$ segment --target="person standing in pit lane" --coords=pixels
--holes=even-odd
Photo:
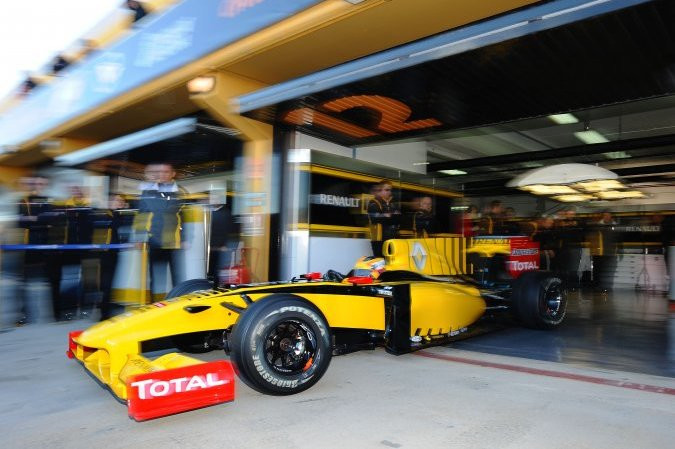
[[[375,257],[383,257],[382,248],[383,242],[396,237],[400,224],[401,214],[400,207],[393,201],[392,184],[390,181],[384,180],[377,184],[372,188],[373,198],[368,202],[367,211],[369,220],[372,251]]]
[[[439,228],[438,222],[432,211],[433,203],[431,196],[423,196],[418,198],[416,202],[417,208],[413,216],[413,231],[416,238],[427,238],[438,232]]]
[[[134,222],[134,242],[148,242],[148,258],[150,270],[150,289],[152,294],[160,293],[155,277],[156,268],[168,264],[173,285],[177,284],[177,264],[174,259],[176,250],[187,246],[187,237],[183,231],[181,216],[184,197],[188,191],[178,185],[175,180],[176,173],[171,163],[161,162],[156,162],[147,165],[145,173],[146,179],[140,186],[141,193],[138,204],[138,213]]]

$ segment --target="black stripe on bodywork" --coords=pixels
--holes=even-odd
[[[411,307],[410,284],[393,285],[393,295],[390,310],[391,310],[385,333],[385,347],[386,351],[396,355],[406,353],[411,351],[410,339],[411,319]]]
[[[236,293],[249,295],[254,294],[274,294],[278,293],[301,294],[345,295],[348,296],[364,296],[379,297],[386,296],[379,292],[384,286],[380,284],[359,286],[351,285],[346,285],[342,286],[333,284],[323,285],[319,283],[313,284],[304,283],[295,285],[293,284],[280,285],[273,288],[264,288],[258,289],[252,288],[246,288],[245,292],[232,291],[235,295]]]

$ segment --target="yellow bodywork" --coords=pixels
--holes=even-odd
[[[459,284],[448,284],[428,282],[411,284],[411,324],[410,335],[432,336],[446,334],[463,329],[472,324],[484,314],[486,304],[475,287]]]
[[[129,375],[201,363],[195,359],[177,354],[167,354],[152,362],[140,355],[142,342],[180,334],[227,329],[235,323],[239,314],[222,306],[223,301],[244,309],[246,304],[239,294],[256,291],[248,296],[253,302],[273,293],[279,293],[279,285],[267,285],[230,291],[207,291],[188,295],[172,300],[163,301],[135,309],[92,326],[74,339],[76,346],[74,356],[83,363],[84,367],[121,399],[127,399],[126,380]],[[369,329],[383,331],[385,327],[384,316],[384,299],[379,297],[320,294],[300,294],[322,311],[330,327]],[[196,313],[189,313],[185,307],[209,306],[206,310]],[[321,282],[321,285],[334,285],[340,288],[349,288],[343,284]]]
[[[91,374],[108,387],[120,399],[127,399],[126,381],[133,375],[201,363],[199,360],[176,353],[166,354],[152,361],[142,356],[142,343],[182,334],[232,329],[241,313],[245,313],[248,301],[255,302],[272,294],[293,294],[313,303],[325,318],[330,328],[350,329],[383,332],[387,330],[392,305],[410,309],[409,324],[394,326],[405,339],[443,337],[451,336],[464,331],[484,314],[486,305],[477,288],[469,284],[430,279],[421,279],[412,281],[380,282],[364,285],[323,281],[309,281],[244,286],[228,290],[212,290],[202,291],[140,307],[95,325],[72,338],[71,352]],[[464,273],[466,245],[463,238],[447,238],[399,240],[388,241],[385,250],[387,270],[405,270],[421,272],[426,275],[451,275]]]

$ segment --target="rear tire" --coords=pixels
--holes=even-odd
[[[268,296],[253,303],[242,314],[234,326],[229,342],[231,351],[230,357],[240,378],[253,389],[263,393],[277,395],[288,395],[298,393],[311,387],[322,377],[329,365],[332,354],[330,330],[324,317],[311,303],[297,296],[286,294]]]
[[[565,296],[561,279],[552,273],[540,271],[524,272],[515,282],[512,295],[512,306],[514,315],[524,326],[539,329],[552,329],[558,326],[565,320],[567,301]]]
[[[195,332],[195,333],[175,335],[171,339],[174,346],[183,352],[196,354],[209,352],[214,349],[209,342],[212,341],[211,332]],[[173,287],[166,297],[166,299],[170,299],[175,298],[202,290],[209,290],[213,288],[213,284],[206,279],[191,279],[182,282]]]
[[[198,291],[203,290],[209,290],[213,289],[213,283],[206,279],[190,279],[179,283],[172,288],[166,296],[165,299],[169,299],[174,298]]]

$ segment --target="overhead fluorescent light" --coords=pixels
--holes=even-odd
[[[441,173],[444,173],[450,175],[465,175],[468,173],[464,171],[456,169],[450,169],[448,170],[440,170]]]
[[[635,190],[626,190],[622,191],[612,190],[607,191],[598,192],[598,196],[602,199],[609,200],[621,199],[638,198],[643,198],[647,195],[639,191]]]
[[[583,194],[573,194],[569,195],[562,195],[551,197],[557,201],[566,202],[578,202],[589,201],[595,199],[595,197],[591,195]]]
[[[608,159],[614,160],[617,159],[624,159],[629,158],[632,156],[631,155],[624,151],[618,151],[614,152],[610,152],[604,153],[602,154]]]
[[[149,128],[104,142],[57,157],[53,160],[59,165],[66,165],[73,166],[119,153],[153,143],[188,133],[192,132],[196,129],[197,118],[181,118],[166,123]]]
[[[605,179],[601,180],[588,181],[575,184],[574,187],[579,188],[587,192],[598,192],[615,189],[622,189],[626,186],[621,182],[617,180],[609,179]]]
[[[564,114],[559,114],[549,115],[548,117],[554,122],[561,125],[566,124],[578,123],[579,119],[575,116],[573,114],[567,113],[562,113]]]
[[[519,189],[524,190],[537,195],[544,195],[567,194],[578,194],[579,192],[566,185],[550,185],[536,184],[534,185],[523,186]]]
[[[586,131],[575,132],[574,134],[578,139],[587,144],[592,144],[603,143],[610,142],[607,138],[598,132],[594,130],[584,130]]]

